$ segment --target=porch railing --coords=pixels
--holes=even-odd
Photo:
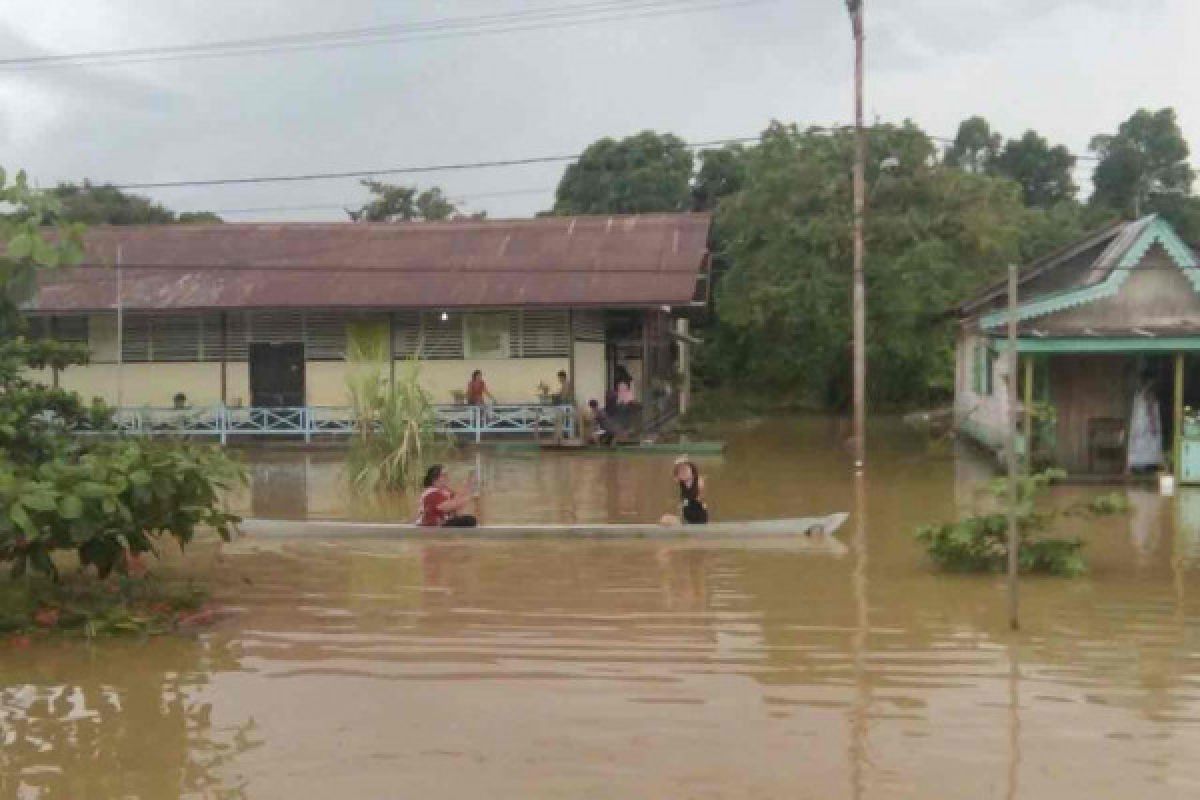
[[[158,407],[124,407],[117,410],[114,418],[117,433],[140,436],[215,436],[224,444],[230,436],[295,436],[310,441],[314,435],[349,435],[357,431],[358,423],[349,408],[325,406],[270,407],[229,407],[218,405],[182,409]],[[443,405],[434,407],[436,432],[443,434],[466,437],[481,441],[484,435],[524,435],[537,436],[561,431],[565,436],[574,437],[576,422],[573,407],[568,405],[507,404],[486,406]],[[79,431],[94,434],[105,431]]]

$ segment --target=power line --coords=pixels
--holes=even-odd
[[[205,211],[220,215],[298,211],[333,210],[343,210],[363,205],[361,201],[307,205],[292,205],[223,209],[198,209],[190,212],[186,211],[178,213],[197,213]],[[555,187],[506,190],[448,195],[448,200],[465,204],[467,201],[488,198],[551,193],[555,191]]]
[[[777,0],[710,0],[698,3],[690,0],[594,0],[586,3],[508,13],[437,19],[415,23],[401,23],[344,30],[218,41],[203,44],[137,48],[0,59],[0,70],[24,70],[86,66],[97,67],[165,61],[216,58],[353,47],[422,39],[443,39],[574,26],[625,20],[690,14],[760,4]]]
[[[526,158],[402,167],[336,172],[267,176],[150,182],[105,184],[121,190],[178,188],[186,187],[323,180],[355,178],[368,178],[381,175],[393,175],[459,171],[573,161],[579,158],[581,154],[538,156]],[[737,137],[732,138],[689,143],[684,144],[689,149],[756,142],[760,137]]]

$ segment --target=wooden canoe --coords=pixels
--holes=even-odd
[[[826,516],[743,521],[723,521],[700,525],[666,526],[652,523],[536,524],[487,525],[474,528],[429,528],[403,523],[247,518],[241,524],[242,533],[250,538],[350,539],[357,538],[429,540],[453,539],[464,540],[553,539],[562,540],[574,538],[611,540],[638,539],[710,540],[767,539],[790,541],[838,553],[845,551],[845,545],[832,537],[848,518],[848,513],[835,513]]]

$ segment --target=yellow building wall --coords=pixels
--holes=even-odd
[[[215,405],[220,402],[220,362],[157,362],[153,363],[127,363],[120,367],[112,363],[97,363],[65,369],[60,376],[60,387],[77,392],[86,400],[97,397],[112,405],[117,405],[118,370],[121,374],[122,405],[170,407],[175,394],[182,391],[191,406]],[[421,382],[436,404],[452,404],[454,390],[464,391],[473,369],[481,369],[491,392],[500,404],[536,402],[538,382],[543,382],[553,391],[558,387],[556,372],[569,369],[569,358],[474,360],[438,360],[421,362]],[[306,361],[306,403],[316,406],[345,406],[348,402],[346,382],[351,366],[340,361]],[[576,343],[575,384],[579,405],[594,397],[603,403],[605,384],[604,345],[597,343]],[[248,363],[231,361],[226,365],[227,401],[230,406],[251,404]],[[35,373],[35,378],[49,384],[53,381],[49,369]]]
[[[604,405],[607,386],[605,347],[604,343],[590,342],[575,342],[575,392],[576,402],[579,407],[585,408],[589,399],[596,399],[600,406]]]

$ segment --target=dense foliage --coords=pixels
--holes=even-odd
[[[1072,576],[1081,574],[1087,569],[1082,555],[1083,543],[1080,538],[1057,538],[1045,535],[1064,514],[1084,513],[1094,515],[1121,513],[1128,509],[1123,495],[1105,495],[1062,511],[1038,509],[1036,502],[1052,482],[1065,476],[1061,471],[1048,470],[1021,479],[1018,483],[1017,528],[1019,537],[1018,562],[1020,571],[1027,573]],[[1004,509],[991,513],[976,514],[954,522],[922,526],[914,534],[934,562],[943,569],[964,572],[1001,572],[1007,569],[1008,549],[1008,518]],[[999,499],[1008,491],[1003,480],[990,485],[990,493]]]
[[[621,140],[605,138],[590,145],[575,163],[568,166],[557,188],[553,212],[557,214],[617,214],[689,210],[692,202],[691,183],[694,159],[685,142],[674,135],[645,131]]]
[[[1159,212],[1189,241],[1200,241],[1200,199],[1192,196],[1186,146],[1171,110],[1136,112],[1114,135],[1096,137],[1095,193],[1085,204],[1077,198],[1074,154],[1032,130],[1008,140],[977,115],[965,120],[944,152],[915,124],[873,126],[869,132],[867,175],[868,400],[876,407],[921,405],[946,399],[953,388],[952,327],[944,312],[1002,274],[1009,262],[1025,264],[1124,214]],[[807,129],[773,123],[754,146],[732,146],[699,152],[697,170],[686,144],[675,136],[648,131],[622,140],[597,140],[562,176],[552,213],[574,214],[698,210],[716,211],[712,241],[715,302],[701,332],[706,344],[696,352],[695,374],[709,401],[727,404],[732,386],[748,406],[842,407],[849,397],[852,132]]]
[[[77,435],[76,430],[104,428],[111,413],[100,404],[85,405],[77,394],[38,383],[35,371],[47,367],[62,369],[85,361],[88,354],[79,347],[29,339],[20,304],[31,296],[38,269],[53,269],[80,259],[80,226],[61,222],[50,236],[45,224],[63,217],[63,208],[51,194],[30,190],[22,173],[10,186],[0,170],[0,199],[15,210],[0,221],[0,239],[6,247],[0,261],[0,562],[9,562],[14,576],[30,570],[56,577],[58,571],[53,555],[58,551],[75,551],[82,566],[93,566],[101,577],[126,568],[131,556],[154,550],[156,539],[167,533],[185,545],[200,526],[210,526],[226,539],[238,519],[222,510],[221,493],[241,479],[240,470],[217,449],[180,444]]]
[[[111,185],[95,185],[85,179],[82,184],[61,183],[49,192],[58,200],[62,218],[69,221],[93,225],[107,224],[114,225],[136,225],[181,223],[194,224],[223,222],[219,216],[210,212],[175,212],[145,197],[125,192]]]
[[[716,227],[720,252],[730,265],[715,292],[718,324],[710,334],[711,346],[701,352],[700,370],[709,383],[735,383],[796,403],[815,406],[841,406],[848,395],[850,323],[851,196],[847,179],[853,154],[852,134],[803,131],[776,123],[763,134],[760,145],[747,151],[744,187],[719,203]],[[948,392],[952,377],[951,339],[941,313],[1020,255],[1021,237],[1029,214],[1012,182],[940,166],[934,142],[914,125],[874,127],[870,133],[870,151],[890,157],[886,170],[878,157],[869,165],[870,223],[867,229],[868,320],[871,400],[889,404],[922,402],[939,388]]]

